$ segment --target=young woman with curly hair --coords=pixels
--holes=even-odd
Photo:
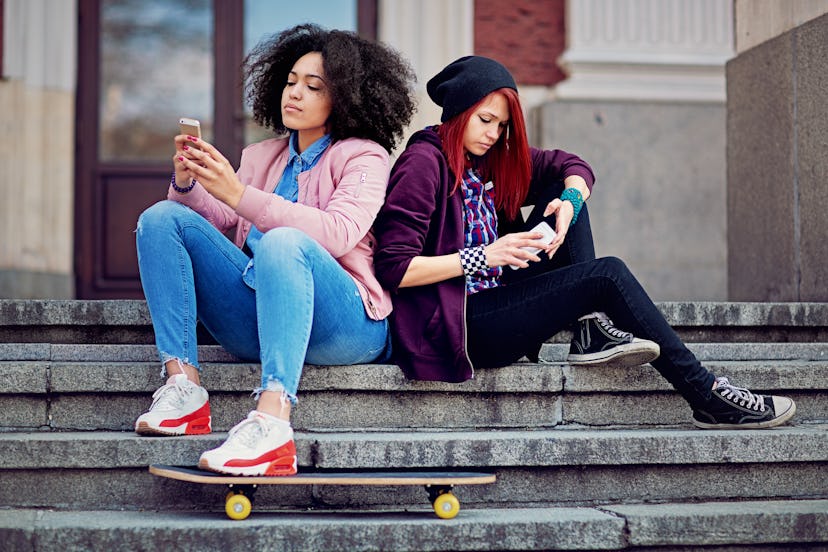
[[[256,409],[231,430],[225,444],[200,456],[201,468],[237,475],[288,475],[296,472],[296,456],[290,417],[304,363],[349,364],[384,360],[388,357],[390,298],[373,276],[373,222],[384,200],[390,167],[389,154],[413,114],[413,73],[404,60],[388,47],[361,39],[353,33],[300,24],[262,43],[246,58],[245,67],[254,120],[282,135],[244,148],[238,172],[213,145],[186,135],[175,136],[174,172],[167,199],[147,209],[138,220],[137,240],[140,274],[167,383],[155,392],[150,410],[137,419],[135,427],[139,434],[181,435],[211,432],[208,392],[200,385],[195,331],[198,319],[225,349],[240,359],[261,362],[262,371]],[[236,238],[231,242],[224,234],[232,229]]]

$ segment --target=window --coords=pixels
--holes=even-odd
[[[99,160],[106,162],[167,162],[170,157],[170,137],[178,133],[177,120],[183,116],[200,119],[205,139],[213,140],[213,25],[212,6],[210,0],[103,0],[101,8],[100,63]]]

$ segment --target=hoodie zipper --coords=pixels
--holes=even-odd
[[[466,294],[465,283],[465,278],[464,276],[463,295],[463,348],[464,354],[468,362],[471,369],[471,375],[470,379],[475,379],[475,374],[473,365],[468,353],[467,339],[468,331],[466,314],[467,308],[467,303],[468,295]]]

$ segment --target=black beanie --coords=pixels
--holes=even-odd
[[[517,91],[516,84],[512,76],[504,66],[495,60],[480,56],[465,56],[451,63],[427,82],[427,91],[431,99],[439,106],[444,109],[440,120],[444,122],[461,113],[475,104],[490,93],[501,88],[510,88]]]

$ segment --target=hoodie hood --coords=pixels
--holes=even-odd
[[[418,143],[425,143],[433,146],[439,149],[442,149],[442,142],[440,137],[436,130],[439,126],[429,126],[421,130],[414,133],[409,139],[406,148]]]

